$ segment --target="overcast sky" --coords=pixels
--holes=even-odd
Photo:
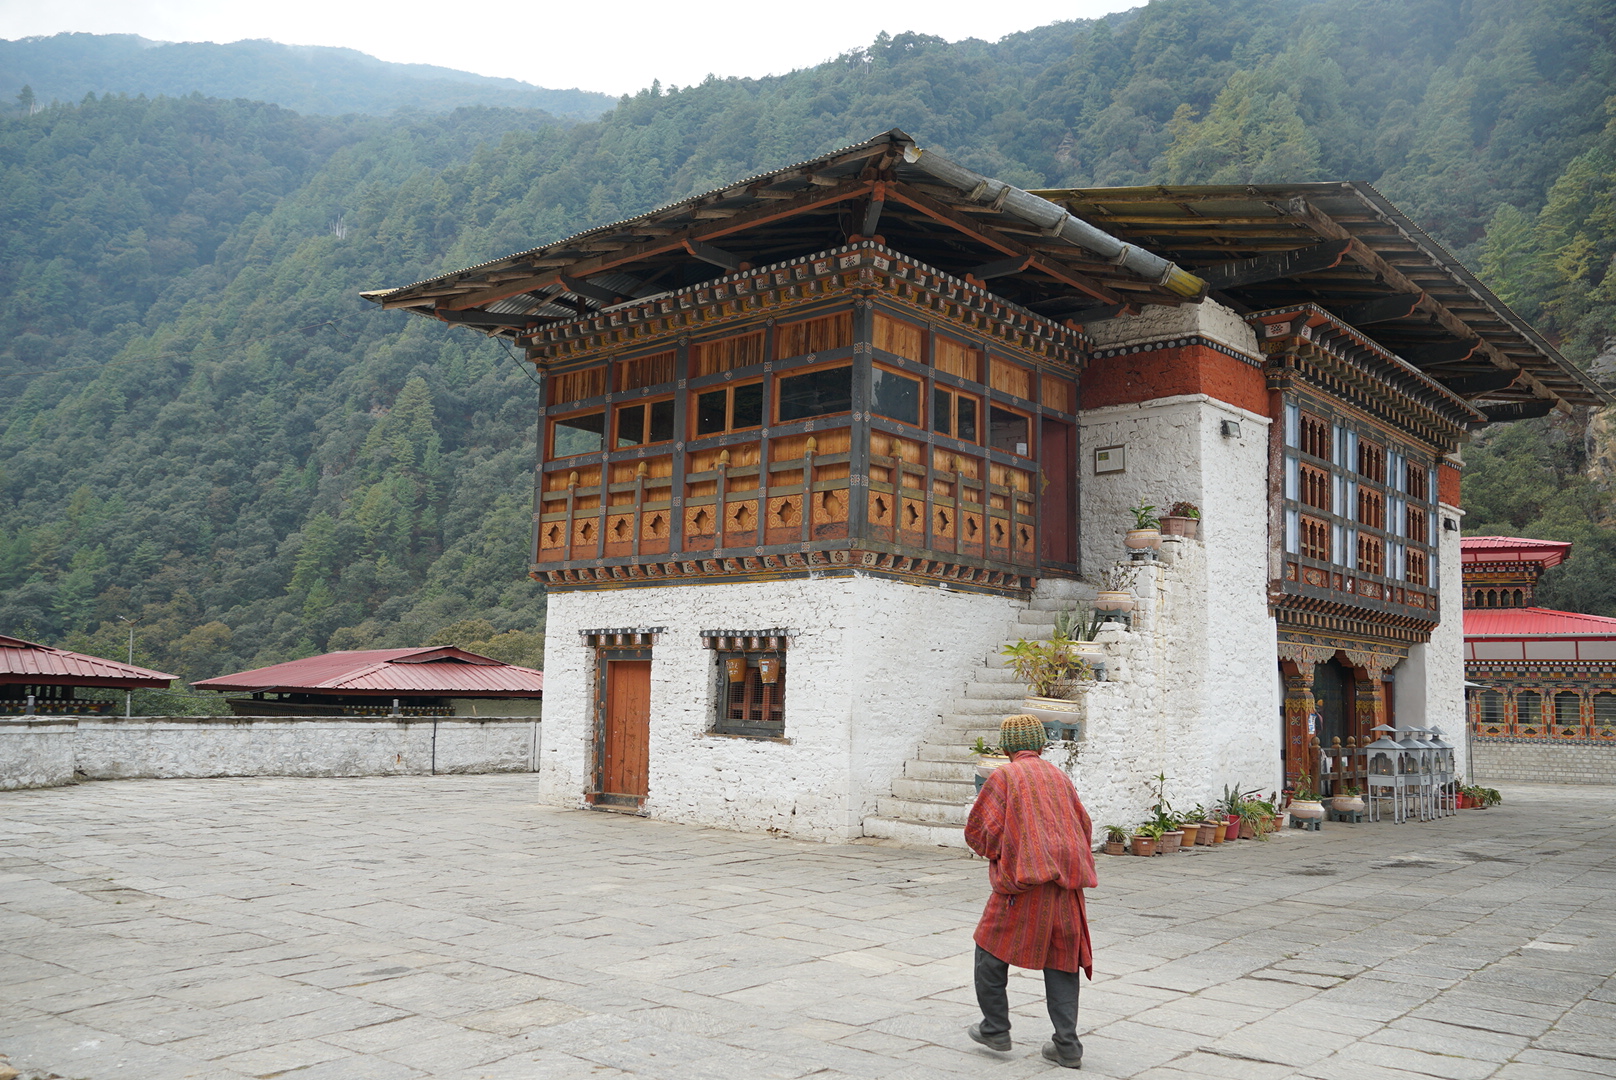
[[[229,42],[262,37],[289,44],[344,46],[395,62],[428,63],[555,88],[576,87],[616,94],[637,90],[659,78],[664,86],[697,83],[707,75],[761,76],[813,65],[871,41],[880,32],[916,31],[955,40],[973,37],[991,39],[1063,19],[1089,18],[1142,5],[1145,0],[1070,0],[1054,5],[1011,5],[980,0],[932,0],[926,3],[752,3],[718,0],[695,4],[625,0],[554,4],[524,0],[498,4],[412,0],[362,4],[344,0],[279,0],[270,4],[233,0],[0,0],[0,39],[65,32],[130,33],[157,40]]]

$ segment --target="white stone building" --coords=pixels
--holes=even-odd
[[[1347,184],[1025,192],[958,166],[897,132],[555,243],[368,299],[518,341],[543,377],[531,572],[550,587],[540,788],[548,801],[835,841],[872,836],[955,844],[973,792],[969,746],[1024,696],[998,655],[1009,641],[1050,634],[1057,612],[1092,601],[1101,575],[1121,562],[1135,504],[1199,506],[1199,537],[1165,539],[1159,558],[1134,565],[1132,622],[1100,633],[1106,678],[1085,689],[1079,739],[1049,752],[1072,771],[1097,821],[1138,821],[1160,773],[1175,804],[1211,803],[1229,784],[1273,790],[1314,769],[1312,739],[1362,741],[1379,721],[1458,728],[1464,716],[1458,585],[1458,447],[1467,428],[1605,397],[1371,188]]]

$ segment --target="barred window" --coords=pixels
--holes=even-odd
[[[1488,724],[1497,724],[1503,722],[1503,697],[1498,691],[1489,689],[1480,693],[1480,717],[1482,722]]]
[[[1411,460],[1408,464],[1406,490],[1410,497],[1422,501],[1428,501],[1428,473],[1426,468]]]
[[[1410,548],[1407,552],[1407,580],[1410,584],[1424,586],[1428,584],[1428,562],[1427,555],[1423,552]]]
[[[1303,515],[1300,520],[1301,544],[1301,554],[1309,558],[1326,561],[1331,559],[1330,527],[1325,521]]]
[[[1358,540],[1358,552],[1357,569],[1363,572],[1379,575],[1384,574],[1384,546],[1380,538],[1360,533]]]
[[[1383,448],[1360,438],[1358,446],[1358,473],[1378,483],[1384,484],[1386,480],[1386,454]]]
[[[1594,693],[1592,702],[1594,723],[1602,727],[1616,726],[1616,694],[1605,691]]]
[[[1535,691],[1522,691],[1517,694],[1517,722],[1522,725],[1537,725],[1541,723],[1542,713],[1541,695]]]
[[[1308,505],[1327,512],[1332,511],[1331,477],[1326,470],[1306,463],[1298,463],[1300,468],[1300,501]]]
[[[1301,451],[1314,457],[1328,460],[1332,457],[1331,450],[1330,425],[1322,419],[1304,411],[1300,417]]]
[[[1426,511],[1413,506],[1408,506],[1406,510],[1407,518],[1406,537],[1418,543],[1425,544],[1429,542],[1428,520]]]
[[[1575,727],[1581,725],[1580,704],[1580,695],[1573,691],[1561,691],[1555,695],[1554,702],[1555,724],[1562,727]]]
[[[1357,520],[1362,524],[1375,529],[1384,529],[1386,520],[1385,499],[1382,494],[1364,486],[1360,485],[1358,489],[1358,513]]]
[[[716,733],[762,737],[782,737],[784,733],[783,712],[787,673],[784,652],[736,651],[718,651],[717,656],[721,690],[713,729]]]

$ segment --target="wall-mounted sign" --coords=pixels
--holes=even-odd
[[[1122,445],[1113,445],[1094,449],[1094,472],[1098,474],[1124,472],[1126,465],[1126,448]]]

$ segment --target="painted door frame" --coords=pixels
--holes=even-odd
[[[636,810],[643,804],[643,798],[604,791],[608,718],[608,689],[610,664],[619,661],[652,661],[652,649],[648,647],[616,647],[597,649],[593,744],[594,753],[591,774],[591,791],[585,797],[589,804],[603,808]]]

